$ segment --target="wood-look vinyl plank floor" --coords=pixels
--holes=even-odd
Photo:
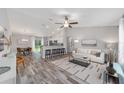
[[[18,69],[19,70],[17,76],[17,84],[77,84],[81,83],[83,84],[87,82],[84,82],[78,78],[69,73],[53,64],[49,61],[50,62],[46,62],[41,59],[40,58],[40,62],[37,62],[37,59],[33,58],[35,57],[30,56],[26,56],[25,59],[25,69],[21,64]],[[63,57],[62,61],[64,62],[65,59]]]

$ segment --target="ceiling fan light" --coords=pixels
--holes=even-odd
[[[68,24],[68,22],[69,21],[65,20],[65,24]]]
[[[64,27],[69,27],[69,24],[64,24]]]

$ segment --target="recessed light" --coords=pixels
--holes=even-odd
[[[57,30],[60,30],[60,28],[57,28]]]
[[[46,26],[47,30],[49,27],[47,24]]]

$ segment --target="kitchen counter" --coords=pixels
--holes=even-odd
[[[15,53],[11,53],[13,54],[10,54],[6,57],[1,57],[0,60],[0,67],[10,66],[8,67],[12,68],[8,71],[0,75],[0,83],[3,84],[15,84],[16,82],[16,57]]]

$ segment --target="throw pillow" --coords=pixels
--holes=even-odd
[[[96,57],[100,57],[100,54],[102,53],[98,52],[94,55],[96,55]]]

